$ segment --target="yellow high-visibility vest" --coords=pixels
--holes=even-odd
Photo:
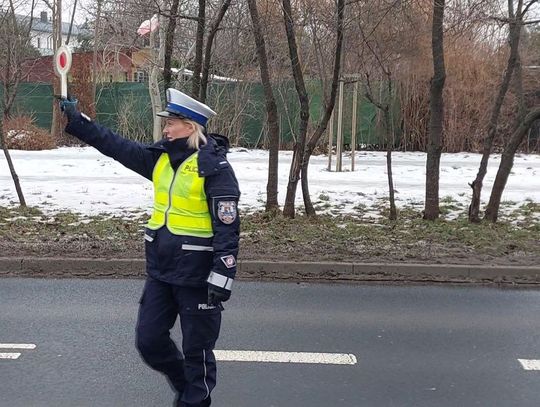
[[[204,188],[204,178],[198,175],[198,151],[186,159],[175,172],[171,165],[168,154],[163,153],[158,160],[153,171],[154,197],[154,207],[152,215],[147,225],[150,229],[156,230],[166,225],[170,232],[176,235],[182,235],[208,238],[213,236],[212,224]]]

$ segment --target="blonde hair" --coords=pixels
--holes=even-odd
[[[188,119],[184,119],[186,123],[191,123],[194,129],[193,133],[189,136],[187,142],[189,147],[194,149],[199,150],[200,146],[207,143],[207,139],[204,133],[204,127],[198,123],[194,121]]]

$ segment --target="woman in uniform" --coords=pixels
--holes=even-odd
[[[60,101],[61,108],[68,120],[66,131],[154,183],[154,202],[152,214],[144,233],[147,277],[140,303],[136,331],[136,346],[145,362],[152,368],[164,374],[177,394],[175,405],[186,407],[206,407],[211,405],[210,394],[216,383],[216,363],[213,350],[220,331],[222,303],[229,299],[236,271],[240,223],[237,206],[240,193],[235,173],[226,158],[228,140],[223,136],[206,133],[207,120],[217,114],[206,105],[174,89],[167,89],[167,108],[158,114],[166,119],[162,140],[151,145],[145,145],[126,139],[93,121],[77,109],[76,100],[66,99]],[[179,315],[182,334],[182,353],[170,337],[170,331],[175,322]]]

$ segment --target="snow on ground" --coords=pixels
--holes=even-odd
[[[28,204],[49,212],[68,210],[87,215],[103,213],[120,216],[148,211],[152,204],[152,183],[90,147],[73,147],[41,151],[11,151],[11,155]],[[332,172],[327,171],[328,158],[324,155],[311,157],[309,173],[311,197],[314,203],[328,212],[378,216],[380,203],[385,203],[388,193],[385,152],[360,151],[356,153],[356,167],[354,172],[350,171],[350,155],[345,156],[343,162],[344,172],[335,172],[335,155]],[[252,211],[264,208],[266,188],[268,151],[260,150],[233,149],[228,157],[238,177],[242,193],[240,207],[246,211]],[[475,178],[480,160],[480,154],[464,153],[442,154],[440,170],[440,198],[448,201],[453,200],[467,207],[470,201],[471,189],[467,184]],[[423,207],[425,182],[425,153],[413,152],[393,152],[393,167],[397,206],[410,205],[419,208]],[[503,197],[508,209],[516,208],[528,202],[540,202],[540,155],[516,155],[514,166]],[[19,203],[5,157],[0,157],[0,206],[11,206]],[[292,153],[282,150],[279,157],[279,202],[283,205]],[[482,197],[484,202],[489,198],[490,191],[500,160],[499,154],[491,156]],[[297,194],[297,205],[303,205],[300,187]]]

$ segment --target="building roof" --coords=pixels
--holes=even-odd
[[[53,25],[51,21],[43,22],[39,16],[37,17],[33,17],[31,25],[32,31],[51,33],[53,32]],[[73,24],[71,35],[75,37],[79,35],[91,35],[91,31],[81,28],[75,24]],[[19,22],[25,24],[30,24],[30,16],[21,15],[17,14],[16,17]],[[65,35],[69,34],[70,23],[62,22],[62,34]]]
[[[227,77],[210,74],[208,79],[213,80],[219,82],[239,82],[239,80],[234,78]],[[186,68],[182,70],[181,70],[177,68],[171,68],[171,72],[175,74],[181,73],[183,75],[192,77],[193,75],[193,71]]]

